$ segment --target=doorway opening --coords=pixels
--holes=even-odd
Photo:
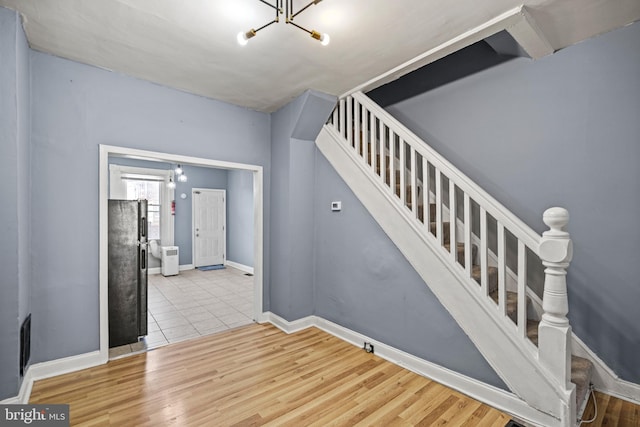
[[[242,264],[235,265],[231,262],[224,262],[229,267],[220,271],[216,280],[233,280],[235,285],[245,286],[253,295],[252,307],[244,307],[246,314],[250,316],[251,320],[259,322],[263,320],[262,308],[263,304],[263,170],[261,166],[227,162],[204,158],[193,157],[113,146],[101,145],[100,150],[100,308],[100,358],[104,363],[109,359],[108,327],[108,277],[107,244],[108,229],[107,218],[107,203],[109,196],[109,158],[125,158],[143,160],[149,162],[177,163],[204,168],[219,169],[230,171],[249,171],[252,178],[253,190],[252,198],[253,212],[253,224],[248,224],[253,230],[253,266],[250,273],[254,276],[246,276],[246,270]],[[205,277],[199,273],[216,273],[216,271],[205,272],[192,269],[193,262],[188,270],[173,279],[157,275],[158,281],[164,283],[167,294],[180,288],[193,288],[210,280],[213,276]],[[224,282],[216,283],[219,291],[224,292]],[[193,312],[194,319],[198,314]],[[168,279],[165,283],[162,279]]]

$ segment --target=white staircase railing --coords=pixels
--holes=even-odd
[[[563,414],[552,414],[560,419],[560,425],[575,425],[575,388],[571,382],[571,330],[566,316],[568,308],[565,276],[572,254],[571,240],[564,229],[568,221],[568,213],[562,208],[548,209],[544,215],[544,221],[552,229],[540,236],[450,163],[365,95],[358,92],[340,100],[325,128],[331,132],[378,186],[398,205],[398,209],[421,233],[432,250],[439,252],[462,284],[491,315],[502,332],[509,334],[513,343],[526,349],[538,373],[557,386],[555,395],[548,398],[563,400]],[[527,336],[528,317],[527,296],[531,291],[527,284],[529,262],[541,262],[547,267],[545,271],[542,321],[539,327],[539,339],[537,348]],[[526,379],[502,378],[510,385]],[[538,402],[533,405],[544,411],[543,405]]]

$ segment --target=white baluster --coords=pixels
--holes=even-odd
[[[411,196],[412,210],[414,218],[419,219],[418,210],[418,203],[419,205],[418,195],[417,174],[418,162],[415,150],[414,150],[413,146],[410,146],[409,151],[411,170],[410,168],[411,184]]]
[[[339,129],[340,133],[345,139],[347,138],[346,129],[346,102],[345,98],[341,98],[340,100],[340,104],[339,108],[340,112]]]
[[[563,382],[566,388],[570,388],[571,362],[571,328],[567,317],[568,309],[568,304],[566,280],[566,270],[572,258],[573,253],[572,242],[568,233],[564,230],[569,220],[569,214],[566,209],[555,207],[546,210],[543,215],[543,220],[550,230],[544,232],[541,239],[538,252],[543,264],[546,268],[543,299],[543,313],[539,328],[539,357],[542,363],[546,365],[559,381]]]
[[[527,299],[526,290],[527,268],[526,247],[522,241],[518,240],[518,250],[517,254],[518,260],[517,280],[518,292],[518,333],[521,338],[526,338],[527,334]]]
[[[488,243],[487,220],[487,212],[481,205],[480,210],[480,257],[481,277],[481,281],[482,293],[485,297],[489,292],[488,279],[488,256],[487,247]]]
[[[457,216],[457,209],[456,202],[455,185],[452,179],[449,179],[449,208],[450,230],[450,251],[451,257],[454,263],[457,263],[457,238],[456,234]]]
[[[430,186],[429,169],[428,162],[425,156],[423,154],[422,159],[422,170],[423,192],[424,216],[424,223],[429,231],[430,229],[430,223],[433,219],[432,217],[431,219],[430,208],[431,201],[430,196]]]
[[[354,147],[353,128],[353,99],[350,95],[347,98],[346,116],[346,128],[347,134],[346,138],[350,146]]]
[[[358,101],[354,99],[354,114],[353,112],[354,120],[354,141],[356,152],[362,156],[363,154],[363,144],[361,130],[361,122],[360,109],[360,105]]]
[[[471,231],[472,227],[471,220],[471,210],[470,197],[465,191],[464,196],[464,232],[465,254],[465,269],[467,278],[471,277],[472,269],[472,263],[473,261],[472,256],[473,254],[472,249],[473,251],[471,236]]]
[[[374,174],[377,174],[377,162],[376,155],[379,154],[379,150],[377,147],[376,138],[375,117],[373,113],[374,112],[370,112],[368,116],[369,124],[369,140],[371,148],[371,163],[372,169]]]
[[[385,128],[383,124],[381,118],[378,121],[378,135],[380,147],[380,175],[382,179],[382,183],[386,185],[386,179],[387,159],[385,139],[386,137],[385,132]]]
[[[407,187],[406,182],[406,152],[402,138],[398,137],[399,147],[399,162],[400,164],[398,169],[399,171],[399,182],[400,192],[399,196],[403,206],[406,206],[406,191]]]
[[[442,179],[440,171],[436,166],[435,171],[435,182],[436,204],[436,237],[438,240],[440,246],[444,246],[443,220],[442,215]]]
[[[497,247],[498,255],[498,301],[499,311],[501,315],[506,315],[506,249],[505,251],[506,242],[505,229],[502,223],[497,222],[497,241],[498,249]]]

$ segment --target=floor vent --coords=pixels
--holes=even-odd
[[[512,420],[511,420],[504,426],[507,427],[525,427],[520,424]]]
[[[25,369],[29,361],[30,357],[31,331],[31,314],[29,314],[24,321],[21,327],[20,334],[20,377],[24,376]]]

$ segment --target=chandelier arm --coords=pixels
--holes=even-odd
[[[292,21],[289,21],[286,23],[291,24],[296,27],[310,34],[313,32],[297,24]]]
[[[268,2],[264,0],[258,0],[261,2],[267,5],[272,8],[276,9],[276,11],[279,11],[279,8]],[[277,5],[277,2],[276,3]]]
[[[294,13],[293,10],[293,1],[291,1],[291,12],[292,14],[290,18],[291,20],[301,13],[314,4],[316,4],[316,2],[317,1],[313,0],[310,2],[305,6],[297,12]]]
[[[272,21],[254,30],[256,33],[261,30],[273,24],[278,22],[279,20],[277,18]]]

